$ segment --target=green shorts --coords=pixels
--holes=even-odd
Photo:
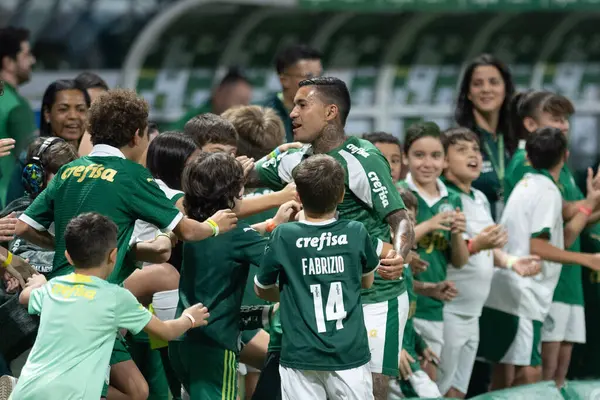
[[[137,365],[148,384],[149,390],[149,395],[148,400],[169,400],[169,388],[160,353],[160,351],[151,349],[147,334],[142,331],[138,335],[129,337],[128,346],[133,360]]]
[[[237,396],[237,375],[238,357],[233,351],[214,346],[203,345],[189,341],[174,341],[169,343],[169,357],[176,375],[183,385],[192,400],[235,400]]]
[[[116,337],[115,342],[111,355],[109,364],[110,366],[126,361],[131,360],[132,358],[128,350],[126,342],[119,332]],[[106,397],[108,388],[107,382],[105,382],[102,392],[101,397]]]
[[[262,329],[257,329],[253,330],[246,330],[241,332],[241,338],[242,346],[246,346],[259,332]]]
[[[477,355],[489,362],[506,364],[518,366],[541,366],[541,340],[542,322],[512,315],[492,308],[484,307],[479,321],[480,331],[480,341]]]

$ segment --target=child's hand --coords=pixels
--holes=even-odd
[[[512,266],[512,268],[515,272],[521,276],[532,276],[536,275],[541,272],[541,260],[539,256],[532,255],[534,256],[528,256],[520,257],[516,260]]]
[[[4,139],[0,139],[0,157],[4,157],[10,155],[10,151],[15,147],[15,140],[11,138],[6,138]]]
[[[453,220],[454,212],[450,211],[442,212],[423,223],[427,224],[427,231],[431,232],[437,230],[449,231]]]
[[[40,287],[47,283],[47,280],[45,276],[41,274],[36,274],[31,277],[27,280],[26,287]]]
[[[412,374],[412,370],[410,364],[415,362],[414,358],[405,350],[403,349],[402,348],[400,356],[399,371],[401,375],[401,376],[404,380],[408,380],[409,378]]]
[[[14,239],[16,225],[17,223],[16,213],[13,212],[6,216],[0,219],[0,242],[8,242]]]
[[[450,301],[458,295],[458,291],[457,290],[454,282],[450,281],[443,281],[436,284],[433,290],[432,297],[442,301]]]
[[[301,205],[297,201],[292,200],[287,202],[280,206],[279,210],[273,219],[274,224],[277,226],[286,222],[289,222],[295,215],[297,213],[302,209]]]
[[[18,290],[19,286],[19,281],[7,272],[5,272],[3,278],[5,282],[5,291],[10,294],[14,293]]]
[[[255,163],[254,165],[254,160],[253,158],[249,158],[246,156],[239,156],[235,159],[242,165],[243,173],[244,177],[246,178],[250,172],[254,169]]]
[[[439,356],[428,347],[423,352],[419,358],[420,361],[422,361],[423,368],[425,368],[429,362],[433,363],[435,365],[439,365],[440,361]]]
[[[181,317],[188,318],[186,314],[190,315],[193,319],[192,328],[195,328],[201,326],[206,326],[208,323],[207,319],[208,319],[210,315],[207,308],[201,303],[192,306],[184,310]],[[192,321],[192,319],[189,320]]]
[[[409,254],[409,265],[414,276],[415,275],[416,275],[426,271],[429,264],[428,262],[421,259],[418,253],[411,251]]]
[[[497,248],[503,248],[506,244],[508,240],[508,234],[502,225],[490,225],[482,230],[473,240],[474,244],[474,250],[478,252],[479,251]]]
[[[288,201],[294,200],[298,202],[299,202],[299,200],[296,189],[296,184],[293,182],[291,182],[283,189],[278,192],[277,192],[280,196],[282,204]]]
[[[29,278],[38,274],[37,270],[36,270],[25,260],[18,256],[13,255],[11,264],[6,267],[6,271],[13,277],[18,280],[19,283],[22,288],[26,288],[26,283]]]
[[[451,233],[454,234],[460,234],[466,231],[466,218],[463,212],[457,207],[455,212],[453,218],[451,225]]]
[[[226,210],[221,210],[217,211],[214,215],[210,217],[218,226],[220,234],[231,230],[236,227],[238,219],[236,214],[229,209],[224,209]]]

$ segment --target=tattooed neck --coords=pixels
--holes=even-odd
[[[333,124],[328,124],[324,129],[322,133],[312,144],[313,150],[315,154],[321,154],[326,153],[340,146],[344,142],[345,138],[344,130],[340,127]]]

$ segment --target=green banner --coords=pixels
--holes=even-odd
[[[315,9],[345,10],[368,11],[387,10],[410,11],[514,11],[535,11],[552,10],[556,11],[573,10],[589,10],[598,11],[600,6],[600,0],[299,0],[300,7]]]

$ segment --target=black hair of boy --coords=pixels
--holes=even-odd
[[[235,205],[235,199],[241,199],[240,194],[244,184],[244,177],[241,164],[234,158],[227,154],[218,152],[214,153],[204,152],[188,163],[183,172],[182,183],[183,190],[185,194],[183,203],[187,216],[199,221],[203,221],[221,209],[233,209]]]
[[[526,146],[527,156],[533,168],[540,170],[544,169],[548,170],[557,166],[564,158],[568,147],[566,138],[560,129],[554,128],[547,127],[539,129],[527,139]]]
[[[411,210],[415,211],[415,215],[418,210],[418,200],[417,198],[412,191],[406,188],[400,187],[398,190],[399,194],[404,203],[407,210]]]
[[[137,96],[136,91],[125,89],[113,89],[99,96],[91,106],[88,112],[88,129],[91,139],[93,145],[103,144],[118,148],[123,147],[130,143],[137,133],[142,138],[148,125],[149,106],[147,102],[143,99]]]
[[[205,113],[192,118],[184,125],[184,134],[192,137],[198,147],[201,148],[205,145],[210,143],[237,146],[238,135],[234,127],[230,122],[219,116],[211,113]]]
[[[314,155],[303,161],[293,172],[293,177],[299,197],[306,212],[312,215],[321,215],[329,213],[335,210],[342,199],[345,189],[345,171],[338,161],[327,155]]]
[[[395,136],[387,132],[377,131],[378,132],[365,133],[362,135],[362,139],[366,140],[373,144],[379,143],[390,144],[394,144],[398,146],[402,153],[402,146],[400,140]]]
[[[68,223],[64,233],[65,245],[67,251],[75,267],[83,269],[97,267],[101,265],[107,258],[109,253],[117,247],[117,227],[115,223],[108,218],[98,213],[84,213],[74,218]]]
[[[468,128],[464,127],[457,127],[448,129],[442,133],[440,138],[445,152],[446,153],[448,152],[448,148],[452,145],[456,145],[460,141],[474,142],[478,145],[480,144],[479,137],[473,131]]]
[[[325,104],[335,104],[338,108],[342,125],[344,127],[351,108],[351,100],[349,91],[344,81],[334,77],[316,77],[318,78],[307,79],[300,82],[298,87],[313,86],[317,89],[317,93]]]
[[[437,124],[433,122],[421,122],[410,125],[405,134],[404,153],[407,154],[412,144],[416,141],[420,139],[425,137],[429,137],[440,138],[441,134],[441,130]]]

